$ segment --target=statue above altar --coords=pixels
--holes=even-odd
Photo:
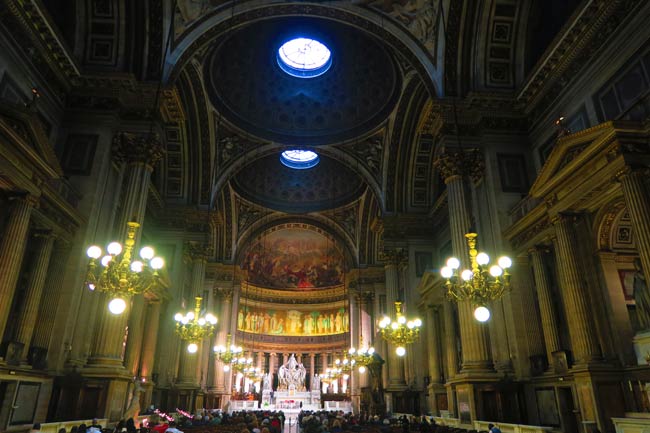
[[[278,369],[278,374],[279,382],[278,391],[296,391],[300,392],[306,390],[305,385],[306,369],[301,362],[299,364],[292,353],[288,361]]]

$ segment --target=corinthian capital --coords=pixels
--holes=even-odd
[[[112,145],[112,150],[113,158],[118,162],[141,163],[152,166],[163,156],[164,150],[161,144],[159,136],[153,133],[133,133],[124,131],[114,134]]]
[[[473,148],[465,150],[456,150],[446,149],[434,162],[434,166],[440,173],[445,182],[448,183],[457,177],[461,177],[466,176],[470,177],[473,182],[477,182],[483,176],[485,167],[483,156],[480,149]]]

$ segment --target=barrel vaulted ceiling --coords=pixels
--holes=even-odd
[[[317,1],[307,2],[244,0],[146,0],[134,2],[126,0],[8,0],[2,10],[12,36],[49,77],[52,103],[74,109],[116,111],[129,122],[148,116],[158,83],[162,79],[161,113],[164,123],[161,133],[168,151],[153,175],[157,192],[153,213],[164,225],[186,224],[205,231],[205,225],[190,223],[211,205],[215,257],[222,260],[232,260],[243,239],[250,238],[260,223],[300,219],[332,231],[361,263],[371,263],[377,258],[382,226],[376,220],[399,214],[433,216],[445,189],[431,163],[440,147],[439,136],[450,118],[452,98],[460,113],[461,133],[470,134],[483,126],[526,129],[522,116],[542,116],[585,60],[581,50],[594,50],[616,26],[632,9],[639,1],[569,0],[490,0],[486,1],[390,0]],[[284,76],[275,65],[273,52],[281,38],[308,26],[333,47],[335,59],[331,71],[313,81]],[[321,154],[322,164],[310,173],[291,173],[278,162],[279,153],[291,145],[311,146]],[[570,41],[588,31],[586,47],[571,46]],[[570,26],[578,16],[582,26]],[[602,25],[601,33],[590,30]]]

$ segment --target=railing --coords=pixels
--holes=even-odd
[[[514,224],[526,215],[536,207],[542,200],[540,198],[530,197],[532,196],[527,196],[513,206],[509,212],[510,218],[510,225]]]
[[[230,407],[232,411],[247,410],[255,410],[259,409],[257,400],[230,400]]]

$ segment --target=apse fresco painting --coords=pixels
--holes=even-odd
[[[292,309],[288,310],[274,310],[266,308],[253,308],[245,306],[238,311],[237,322],[237,329],[240,331],[260,334],[297,336],[316,335],[331,335],[349,332],[349,318],[347,310],[343,308],[323,310],[301,311]]]
[[[307,290],[318,288],[336,286],[343,283],[344,275],[344,264],[342,256],[333,241],[313,229],[293,228],[287,228],[268,232],[256,240],[247,251],[240,266],[248,274],[247,278],[248,282],[258,286],[278,289]]]

